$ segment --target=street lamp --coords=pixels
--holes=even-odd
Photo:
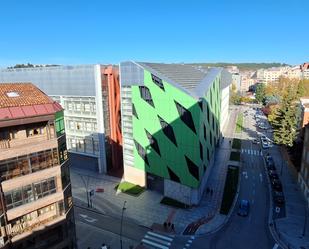
[[[125,204],[126,206],[126,202],[125,200],[123,205],[121,218],[120,233],[120,248],[122,249],[123,248],[122,245],[122,236],[123,222],[123,216],[124,212],[126,209]]]

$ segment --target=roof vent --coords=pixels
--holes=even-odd
[[[6,95],[11,98],[15,97],[19,97],[20,96],[18,92],[7,92]]]

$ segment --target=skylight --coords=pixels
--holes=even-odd
[[[6,95],[11,98],[15,97],[19,97],[20,96],[18,92],[7,92]]]

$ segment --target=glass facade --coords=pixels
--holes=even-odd
[[[41,181],[18,188],[8,192],[4,193],[6,205],[7,210],[20,206],[24,204],[29,203],[49,195],[56,193],[56,186],[55,177],[52,177]]]

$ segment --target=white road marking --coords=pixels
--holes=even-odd
[[[149,235],[157,237],[168,241],[172,241],[173,239],[169,237],[165,236],[155,233],[151,232],[147,232],[148,235],[149,233]]]
[[[145,240],[147,239],[142,239],[142,242],[149,245],[154,246],[157,248],[162,249],[169,249],[169,247],[164,246],[153,242],[151,241]]]
[[[174,238],[172,238],[168,236],[164,236],[160,234],[152,232],[147,232],[141,242],[152,247],[154,247],[160,249],[169,249],[169,245],[170,246],[173,239]]]
[[[160,243],[165,245],[169,246],[172,244],[170,242],[164,241],[161,239],[156,238],[151,236],[145,235],[145,237],[144,238],[152,240],[152,241]]]
[[[92,223],[96,221],[98,220],[93,218],[92,218],[87,215],[82,214],[78,214],[86,221]]]
[[[276,243],[272,249],[277,249],[279,247],[278,243],[277,245]]]
[[[263,177],[261,173],[259,174],[260,180],[262,183],[263,181]]]

